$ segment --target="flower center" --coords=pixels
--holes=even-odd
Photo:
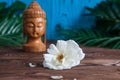
[[[60,62],[62,62],[63,57],[64,57],[62,53],[61,53],[57,56],[57,60]]]

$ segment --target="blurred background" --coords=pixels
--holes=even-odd
[[[47,40],[52,40],[65,39],[63,40],[71,39],[75,40],[77,42],[82,45],[90,46],[105,47],[110,48],[114,48],[119,49],[120,47],[120,0],[36,0],[40,5],[45,12],[46,12],[47,26],[46,31],[47,29]],[[1,46],[8,45],[21,45],[22,43],[22,14],[23,12],[33,0],[0,0],[0,44]]]

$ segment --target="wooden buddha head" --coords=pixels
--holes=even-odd
[[[41,52],[46,51],[46,17],[45,12],[44,12],[36,1],[33,1],[25,11],[24,10],[23,17],[23,29],[24,37],[26,34],[27,38],[27,43],[26,41],[23,45],[23,50],[29,52]]]

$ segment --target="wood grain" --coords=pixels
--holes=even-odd
[[[120,66],[115,64],[120,64],[120,50],[99,48],[90,47],[86,47],[82,46],[81,47],[86,55],[85,59],[81,61],[81,65],[71,68],[73,69],[67,70],[52,70],[45,68],[44,69],[42,65],[43,57],[43,53],[27,53],[22,51],[21,47],[6,47],[0,48],[0,80],[54,80],[49,77],[52,76],[61,76],[65,77],[61,80],[74,80],[75,78],[78,80],[120,80]],[[30,68],[28,65],[30,62],[35,64],[38,66],[34,68]]]

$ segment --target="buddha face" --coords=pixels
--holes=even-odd
[[[37,38],[40,37],[45,33],[45,29],[46,23],[45,19],[41,18],[29,18],[25,20],[24,25],[25,33],[28,34],[29,37]]]

